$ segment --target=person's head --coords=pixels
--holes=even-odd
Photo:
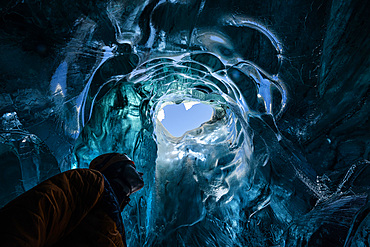
[[[126,154],[116,153],[108,153],[99,156],[92,160],[89,167],[91,169],[97,170],[103,174],[107,179],[111,185],[118,199],[120,204],[129,196],[133,193],[141,189],[144,185],[142,177],[143,174],[137,171],[134,163]]]

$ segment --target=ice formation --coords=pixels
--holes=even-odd
[[[58,6],[58,1],[40,7],[26,0],[28,8],[17,2],[3,8],[2,31],[7,35],[1,41],[4,46],[2,57],[14,57],[4,75],[1,96],[1,145],[3,174],[1,182],[1,203],[5,203],[18,194],[56,173],[73,168],[85,168],[94,157],[105,152],[124,152],[133,157],[138,169],[144,173],[145,187],[135,195],[123,213],[128,246],[366,246],[369,242],[368,191],[369,156],[368,139],[368,85],[369,39],[356,25],[368,26],[366,8],[353,1],[314,2],[304,1],[299,5],[269,1],[263,4],[247,1],[166,1],[154,0],[129,3],[125,1],[99,1],[90,6],[79,0]],[[165,105],[198,102],[212,107],[213,113],[210,120],[180,136],[173,136],[158,119]],[[30,33],[17,33],[30,15],[40,35],[37,39]],[[14,69],[21,58],[29,69],[20,74]],[[23,45],[12,44],[11,36],[22,37]],[[38,82],[32,85],[33,71],[39,71]],[[71,13],[63,19],[58,15],[64,11]],[[56,39],[63,37],[59,42],[48,39],[48,35]],[[363,51],[352,50],[357,44]],[[12,24],[15,31],[8,31]]]

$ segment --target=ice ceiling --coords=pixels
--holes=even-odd
[[[0,206],[53,174],[73,168],[84,168],[97,155],[108,152],[125,152],[131,155],[144,175],[146,186],[134,196],[123,214],[129,246],[369,246],[369,240],[369,116],[369,33],[369,4],[358,1],[223,1],[219,0],[89,1],[76,0],[30,1],[10,1],[1,5],[0,36],[0,79],[0,124]],[[169,105],[195,102],[210,106],[214,112],[210,120],[180,136],[172,135],[160,121],[163,108]]]

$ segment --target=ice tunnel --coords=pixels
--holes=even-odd
[[[370,25],[367,20],[370,4],[357,1],[311,1],[285,2],[273,0],[259,2],[251,1],[196,0],[96,1],[88,4],[83,1],[27,1],[11,1],[1,6],[0,35],[1,50],[0,125],[1,170],[0,177],[0,206],[49,177],[67,170],[88,167],[89,162],[100,154],[111,152],[127,153],[135,162],[138,170],[144,173],[145,187],[134,195],[122,214],[128,246],[369,246],[369,117],[369,86],[370,38],[366,31]],[[198,108],[204,109],[197,116],[187,115]],[[179,112],[180,107],[190,111]]]

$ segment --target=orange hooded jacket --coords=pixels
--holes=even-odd
[[[45,181],[26,192],[3,207],[0,211],[0,246],[4,246],[8,247],[15,246],[29,247],[48,246],[66,246],[70,247],[77,246],[81,247],[86,246],[98,246],[121,247],[126,246],[123,226],[118,203],[112,193],[109,183],[101,173],[95,170],[85,169],[76,169],[59,174]]]

